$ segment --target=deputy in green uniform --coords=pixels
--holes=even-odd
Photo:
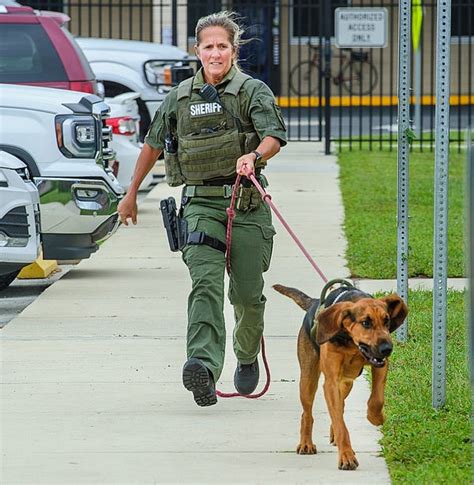
[[[183,185],[182,210],[188,226],[188,242],[183,249],[183,259],[189,270],[193,286],[188,301],[187,360],[183,368],[183,385],[193,393],[195,402],[201,406],[216,404],[215,383],[223,369],[225,348],[224,295],[225,250],[227,215],[233,185],[237,174],[244,176],[254,172],[263,184],[266,180],[259,174],[266,164],[286,143],[286,127],[271,90],[262,82],[242,73],[237,66],[238,51],[242,32],[232,13],[220,12],[200,19],[196,27],[196,53],[203,66],[193,78],[187,79],[171,90],[156,113],[137,163],[132,183],[118,210],[121,221],[127,225],[127,220],[137,221],[136,194],[141,183],[164,149],[166,180],[172,186]],[[231,252],[231,271],[228,297],[234,308],[235,322],[233,341],[237,364],[233,380],[237,391],[244,395],[251,394],[257,386],[259,377],[258,356],[264,325],[265,302],[263,273],[268,270],[271,258],[274,232],[270,210],[246,177],[239,191],[236,215],[233,224]],[[206,99],[199,90],[206,84],[214,85],[219,95],[218,101]]]

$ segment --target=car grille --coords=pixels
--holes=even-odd
[[[110,167],[116,156],[115,152],[109,145],[112,139],[112,128],[106,125],[106,120],[109,116],[109,113],[101,115],[102,129],[102,155],[103,161],[105,168]]]
[[[4,233],[10,237],[22,237],[20,238],[30,237],[29,232],[29,226],[27,218],[27,212],[25,206],[20,206],[22,207],[17,207],[9,211],[0,221],[0,231]]]
[[[38,204],[35,204],[34,207],[34,216],[36,232],[39,235],[41,233],[40,216],[40,209]]]

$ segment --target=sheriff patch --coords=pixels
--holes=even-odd
[[[222,106],[215,102],[213,103],[204,103],[194,104],[190,105],[190,117],[197,117],[202,116],[209,115],[222,112]]]

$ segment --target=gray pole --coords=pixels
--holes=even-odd
[[[409,142],[407,132],[410,128],[410,51],[411,37],[410,33],[411,21],[411,0],[400,0],[399,9],[399,51],[398,55],[399,61],[398,94],[398,200],[397,223],[397,291],[399,295],[406,303],[408,300],[408,199],[409,177]],[[405,342],[407,338],[408,319],[396,332],[398,340]]]
[[[435,138],[435,170],[434,243],[433,290],[433,350],[432,373],[432,404],[435,409],[444,406],[446,399],[446,329],[447,307],[446,295],[447,291],[447,236],[448,214],[448,179],[449,157],[450,64],[451,0],[438,0],[437,7],[436,88]]]
[[[474,286],[472,282],[474,277],[474,149],[473,142],[474,132],[470,130],[468,132],[468,184],[468,225],[469,229],[467,234],[468,236],[468,246],[470,249],[469,272],[469,294],[468,319],[470,342],[470,351],[471,387],[474,392],[474,305]]]

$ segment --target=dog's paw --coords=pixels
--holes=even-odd
[[[304,455],[308,455],[317,454],[317,450],[315,445],[311,442],[307,443],[300,443],[297,448],[297,454]]]
[[[385,421],[385,417],[383,412],[371,412],[370,409],[367,413],[367,418],[370,423],[376,426],[381,426]]]
[[[339,458],[339,464],[338,468],[341,470],[356,470],[359,465],[358,461],[353,450],[347,450],[349,451],[342,452],[340,453]]]

